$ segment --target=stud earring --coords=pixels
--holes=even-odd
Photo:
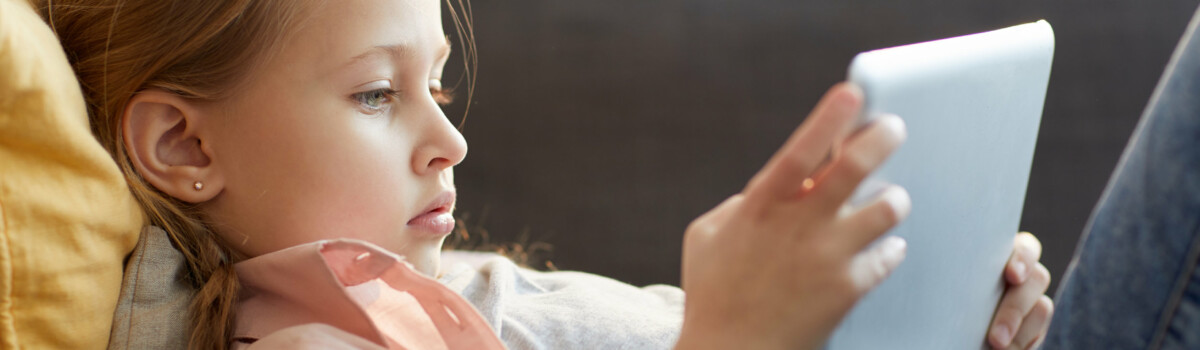
[[[203,183],[199,181],[196,181],[193,185],[194,190],[199,191],[203,189],[204,187]]]

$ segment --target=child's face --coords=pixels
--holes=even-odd
[[[202,126],[212,130],[204,141],[212,151],[214,165],[222,173],[222,192],[203,207],[221,236],[243,254],[254,256],[321,239],[348,238],[363,239],[405,256],[421,271],[431,275],[437,272],[440,246],[454,224],[449,214],[454,202],[452,167],[464,159],[468,147],[461,135],[445,117],[430,91],[440,85],[441,72],[450,50],[441,25],[439,0],[338,0],[312,11],[312,18],[298,29],[233,98],[208,107],[216,116]],[[392,96],[380,91],[395,90]]]

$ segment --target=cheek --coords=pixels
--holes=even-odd
[[[409,208],[420,191],[409,164],[413,149],[402,129],[394,127],[383,117],[370,119],[330,110],[325,113],[313,113],[321,108],[258,114],[256,120],[248,120],[235,127],[242,136],[229,140],[231,164],[223,200],[239,229],[252,235],[245,246],[246,254],[257,255],[295,245],[323,239],[346,238],[362,239],[387,247],[403,246],[406,240],[401,233],[415,208]]]
[[[406,207],[420,193],[408,161],[413,153],[411,147],[400,134],[390,133],[384,128],[363,130],[363,123],[355,123],[357,127],[349,128],[337,136],[329,135],[328,146],[312,152],[325,161],[319,166],[312,165],[320,160],[307,163],[313,185],[317,189],[311,198],[324,202],[313,209],[323,212],[320,216],[327,218],[324,226],[341,226],[349,237],[384,231],[394,231],[406,224],[405,215],[413,210]]]

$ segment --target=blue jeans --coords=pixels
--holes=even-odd
[[[1123,155],[1119,164],[1089,222],[1071,265],[1056,297],[1056,308],[1043,349],[1200,349],[1200,271],[1197,267],[1200,256],[1200,37],[1193,36],[1199,11],[1183,39]]]

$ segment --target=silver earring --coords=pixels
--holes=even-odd
[[[196,181],[193,185],[194,190],[199,191],[203,189],[204,187],[203,183],[199,181]]]

